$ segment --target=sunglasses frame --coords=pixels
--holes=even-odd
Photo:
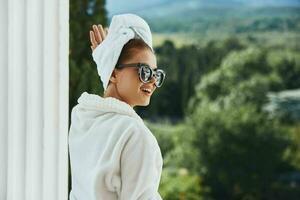
[[[122,69],[124,67],[135,67],[139,68],[138,74],[139,72],[139,78],[141,82],[146,83],[150,82],[153,77],[158,72],[162,73],[163,76],[161,84],[159,86],[156,84],[157,82],[155,81],[155,86],[159,88],[160,87],[161,87],[163,83],[166,76],[166,73],[161,69],[155,68],[157,69],[152,69],[148,64],[144,63],[130,63],[126,64],[120,64],[115,67],[118,69]],[[149,81],[145,81],[141,78],[141,74],[142,66],[144,66],[148,67],[151,71],[151,77]],[[155,76],[154,78],[156,79]]]

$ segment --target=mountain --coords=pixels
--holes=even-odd
[[[173,1],[171,0],[150,0],[152,1],[146,0],[106,0],[106,8],[108,12],[110,17],[115,14],[123,13],[127,12],[131,12],[135,13],[142,10],[146,10],[147,8],[158,7],[167,3],[169,3]]]
[[[300,7],[300,0],[209,0],[211,1],[203,0],[144,0],[106,0],[106,7],[108,11],[110,17],[115,14],[129,12],[151,16],[154,10],[154,15],[159,15],[158,12],[164,7],[177,8],[181,10],[187,9],[192,9],[210,7],[271,7]],[[165,13],[160,12],[160,15],[165,15]]]
[[[115,14],[128,12],[137,14],[145,19],[154,33],[167,34],[188,33],[212,36],[218,33],[229,34],[239,34],[255,32],[260,33],[265,33],[269,31],[282,32],[291,31],[300,33],[300,0],[224,0],[154,0],[150,1],[140,0],[133,0],[121,1],[112,5],[117,0],[108,0],[107,8],[110,14],[109,18]]]

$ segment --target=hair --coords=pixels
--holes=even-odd
[[[128,41],[123,47],[118,60],[116,66],[120,64],[122,64],[127,60],[132,58],[136,52],[136,50],[143,50],[147,49],[151,50],[151,48],[141,39],[132,39]]]
[[[119,57],[116,66],[115,64],[115,68],[120,64],[122,64],[129,59],[130,59],[137,53],[135,52],[139,50],[143,50],[147,49],[151,51],[151,49],[142,39],[136,38],[134,39],[130,39],[123,47]],[[111,82],[110,80],[108,84],[112,83]]]

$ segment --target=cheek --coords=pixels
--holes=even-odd
[[[119,80],[119,88],[122,89],[122,92],[126,92],[129,93],[133,91],[137,91],[137,90],[141,85],[138,75],[139,74],[135,71],[130,71],[130,72],[122,74],[122,75]]]

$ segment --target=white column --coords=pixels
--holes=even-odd
[[[68,22],[69,4],[68,0],[0,0],[0,95],[0,199],[15,200],[66,200],[68,196],[68,94],[68,54],[69,26]]]
[[[7,0],[0,0],[0,44],[1,42],[0,49],[0,199],[6,199],[6,194],[7,186],[6,182],[7,178],[7,121],[7,105],[8,103],[7,98],[7,78],[8,72],[7,63],[8,65],[7,58],[7,36],[8,38],[7,31],[7,12],[8,4]]]

